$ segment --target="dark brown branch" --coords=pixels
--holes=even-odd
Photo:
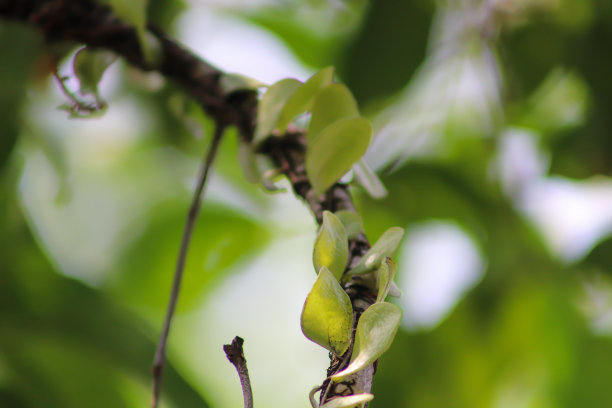
[[[231,344],[227,344],[222,347],[228,359],[235,367],[238,373],[243,393],[244,404],[244,408],[253,408],[253,398],[251,385],[247,366],[242,346],[243,346],[244,340],[236,335]]]
[[[108,6],[88,0],[0,0],[0,18],[21,21],[37,27],[43,32],[48,42],[71,41],[114,51],[131,64],[145,71],[155,70],[179,85],[200,104],[217,122],[226,126],[236,126],[242,138],[247,141],[252,141],[257,107],[257,92],[245,91],[225,95],[219,83],[223,73],[185,48],[154,27],[149,27],[149,31],[159,40],[160,56],[156,62],[147,61],[142,52],[135,29],[118,19]],[[335,211],[342,209],[355,209],[347,186],[339,183],[334,185],[322,196],[315,195],[305,171],[305,154],[306,144],[303,134],[292,132],[281,138],[270,138],[260,149],[261,153],[268,155],[290,180],[295,193],[307,203],[319,224],[324,210]],[[344,286],[351,299],[358,318],[365,309],[374,302],[376,295],[355,277]],[[347,268],[355,265],[369,248],[369,244],[365,236],[362,234],[349,242],[350,254]],[[360,372],[351,379],[362,392],[369,392],[374,369],[370,368]],[[330,388],[321,403],[345,392],[351,385],[347,382],[329,385],[327,380],[323,385],[324,389]],[[342,360],[333,358],[327,373],[328,377],[339,369]]]
[[[202,192],[203,192],[209,172],[217,152],[224,130],[224,126],[217,124],[212,141],[201,168],[191,204],[184,227],[169,300],[160,340],[156,351],[154,363],[152,368],[153,380],[153,390],[152,407],[157,408],[162,386],[163,371],[166,359],[166,346],[172,319],[175,311],[178,298],[186,259],[193,230],[200,208]]]

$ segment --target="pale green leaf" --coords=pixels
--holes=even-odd
[[[292,78],[288,78],[279,81],[270,86],[259,104],[257,119],[257,125],[254,137],[254,143],[259,143],[269,136],[277,126],[280,114],[287,100],[302,83]]]
[[[367,150],[372,134],[372,129],[368,120],[361,118],[347,118],[336,122],[325,128],[314,140],[310,141],[306,155],[306,171],[316,194],[320,194],[340,179]]]
[[[357,212],[349,210],[341,210],[334,213],[340,220],[344,226],[347,236],[349,240],[354,238],[362,232],[363,228],[362,220],[360,216]]]
[[[367,394],[361,394],[337,397],[329,401],[319,408],[352,408],[359,407],[366,403],[370,401],[374,398],[373,394],[365,393]]]
[[[399,227],[392,227],[385,231],[379,239],[366,253],[358,264],[353,269],[349,271],[349,274],[361,274],[373,271],[378,268],[385,258],[390,257],[395,253],[404,234],[404,230]]]
[[[362,315],[357,326],[355,344],[351,361],[347,368],[333,375],[332,379],[337,382],[341,381],[345,377],[355,373],[367,367],[375,361],[391,346],[401,320],[402,314],[401,310],[395,305],[385,302],[383,303],[376,303],[368,308]]]
[[[401,297],[402,293],[402,292],[392,280],[389,290],[388,295],[394,297]]]
[[[388,194],[384,186],[378,177],[365,161],[363,158],[357,162],[353,168],[357,182],[374,198],[383,198]]]
[[[301,325],[304,335],[312,341],[340,356],[348,349],[351,339],[351,334],[353,323],[353,312],[350,299],[337,280],[326,267],[322,267],[315,283],[305,302],[301,317]]]
[[[360,116],[357,104],[349,89],[344,84],[331,84],[322,89],[317,95],[313,103],[311,121],[306,135],[309,142],[315,139],[325,128],[341,119]]]
[[[377,303],[383,302],[388,294],[391,288],[396,271],[396,266],[395,262],[391,260],[388,256],[381,264],[378,270],[378,286]]]
[[[277,125],[280,132],[283,133],[286,129],[287,125],[297,116],[311,110],[315,99],[320,90],[328,85],[332,84],[334,69],[333,67],[327,67],[318,72],[311,77],[290,96],[282,110]]]
[[[314,245],[313,257],[313,261],[316,271],[320,270],[324,266],[335,276],[337,280],[340,280],[347,264],[348,256],[348,239],[343,224],[338,217],[328,211],[324,211],[322,224]]]
[[[262,87],[267,85],[253,78],[238,74],[232,74],[225,74],[221,77],[220,84],[222,90],[225,94],[229,94],[236,91],[243,90],[255,90]]]
[[[80,84],[80,92],[82,95],[91,94],[98,96],[98,85],[105,71],[117,58],[116,54],[108,51],[100,50],[94,50],[84,47],[79,50],[75,55],[73,61],[73,70],[75,75],[78,79]]]

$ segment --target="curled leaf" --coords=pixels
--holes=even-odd
[[[385,231],[379,239],[366,253],[361,260],[353,269],[349,271],[349,274],[361,274],[370,272],[378,268],[385,258],[390,257],[395,253],[404,234],[404,230],[399,227],[392,227]]]
[[[331,351],[338,356],[342,355],[349,347],[353,322],[353,312],[350,299],[337,280],[326,267],[322,267],[315,283],[305,302],[301,317],[301,327],[305,336],[312,341]]]
[[[347,264],[348,256],[348,239],[343,225],[339,218],[329,211],[324,211],[323,216],[323,221],[318,235],[315,242],[313,254],[313,262],[317,272],[322,267],[326,267],[334,276],[338,280],[340,280]]]
[[[335,374],[331,377],[334,381],[339,382],[345,377],[361,370],[368,366],[378,359],[391,345],[401,321],[402,313],[398,306],[389,303],[376,303],[368,308],[362,315],[358,323],[356,331],[356,339],[351,362],[347,368]]]
[[[374,398],[373,394],[365,393],[367,394],[361,394],[353,395],[338,397],[332,399],[319,408],[350,408],[359,407],[366,403],[370,401]]]
[[[98,98],[98,85],[105,71],[117,58],[116,54],[103,50],[95,50],[85,47],[79,50],[75,55],[73,61],[73,70],[75,75],[78,79],[80,84],[80,91],[81,95],[92,94]]]
[[[390,259],[392,258],[387,257],[384,262],[382,262],[378,270],[378,292],[376,302],[377,303],[383,302],[387,295],[388,295],[391,288],[396,271],[396,264]]]

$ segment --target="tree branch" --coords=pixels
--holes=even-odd
[[[240,135],[245,141],[251,141],[253,137],[257,107],[257,93],[249,90],[225,94],[220,85],[220,80],[224,73],[191,52],[156,28],[150,25],[149,30],[159,42],[160,48],[158,61],[148,62],[142,52],[135,29],[117,18],[108,6],[88,0],[0,0],[0,18],[22,21],[39,28],[44,34],[48,42],[73,41],[85,44],[93,48],[103,48],[114,51],[131,64],[145,71],[157,71],[180,86],[204,108],[220,125],[237,127]],[[260,152],[269,156],[290,180],[295,193],[307,203],[319,224],[324,210],[335,211],[355,208],[347,185],[336,183],[322,196],[316,196],[306,174],[305,165],[306,142],[303,133],[293,132],[281,138],[270,138],[260,147]],[[353,387],[363,392],[370,392],[374,368],[370,367],[340,383],[328,384],[329,379],[321,386],[329,391],[321,397],[321,404]],[[360,282],[360,277],[356,276],[344,286],[351,299],[356,315],[356,322],[363,311],[375,301],[377,295]],[[349,242],[350,253],[347,269],[357,264],[370,246],[365,236],[361,234]],[[327,373],[327,377],[339,370],[342,359],[333,358]]]
[[[253,398],[251,384],[244,354],[242,346],[245,341],[236,335],[231,344],[227,344],[222,347],[228,359],[235,367],[238,373],[243,392],[244,408],[253,408]]]
[[[224,126],[217,124],[214,135],[199,174],[191,205],[188,213],[183,232],[178,256],[169,300],[161,336],[158,344],[152,369],[153,379],[153,388],[152,407],[157,408],[162,386],[163,371],[166,359],[166,346],[171,323],[176,307],[183,275],[184,267],[193,230],[199,213],[201,201],[201,196],[204,189],[209,172],[217,152],[224,130]]]

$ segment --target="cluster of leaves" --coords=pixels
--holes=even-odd
[[[302,331],[307,338],[327,349],[339,358],[345,355],[350,358],[348,366],[331,376],[332,381],[339,382],[371,365],[390,347],[401,320],[402,312],[397,306],[384,301],[388,294],[397,294],[392,289],[396,266],[390,257],[396,250],[403,233],[402,228],[394,227],[386,231],[355,268],[345,270],[348,259],[348,240],[355,237],[361,230],[361,220],[357,213],[349,211],[340,211],[336,214],[326,211],[323,216],[323,222],[314,246],[313,261],[318,277],[304,304],[301,319]],[[375,303],[367,308],[359,318],[354,336],[353,331],[355,316],[350,298],[341,285],[356,274],[370,274],[369,279],[365,279],[371,286],[373,292],[377,291],[377,298]],[[360,407],[374,397],[369,392],[342,397],[338,397],[323,405],[324,408],[339,407]],[[350,347],[354,337],[352,351]]]
[[[292,78],[283,79],[270,86],[262,98],[259,108],[253,144],[258,145],[271,135],[275,137],[283,137],[292,121],[304,115],[310,114],[309,124],[305,133],[307,142],[306,161],[306,171],[315,193],[319,196],[340,179],[356,165],[368,148],[372,135],[372,127],[368,120],[360,116],[357,104],[349,89],[343,84],[333,82],[334,71],[332,67],[328,67],[315,74],[304,83]],[[375,190],[378,183],[366,183],[373,186],[370,191]]]
[[[397,267],[390,257],[396,250],[403,235],[403,229],[394,227],[386,231],[355,267],[347,270],[349,258],[349,240],[354,239],[363,230],[361,218],[355,211],[342,210],[335,214],[324,210],[322,224],[314,245],[313,262],[318,277],[304,304],[301,320],[302,331],[307,338],[327,349],[338,358],[346,354],[350,358],[348,366],[330,378],[334,381],[339,382],[371,365],[390,347],[401,320],[401,309],[384,301],[388,294],[399,296],[399,291],[392,282]],[[333,82],[334,67],[328,67],[313,75],[304,83],[291,78],[280,80],[269,87],[260,102],[253,146],[257,146],[269,137],[282,137],[294,121],[310,115],[305,135],[307,143],[305,164],[308,178],[316,195],[321,195],[355,166],[358,174],[366,174],[371,182],[364,183],[373,196],[380,196],[381,185],[361,159],[368,147],[372,136],[372,127],[368,120],[360,116],[357,103],[346,85]],[[365,310],[359,318],[354,332],[356,317],[351,300],[342,286],[354,275],[365,275],[373,293],[377,293],[376,302]],[[322,406],[326,408],[362,406],[373,398],[373,394],[364,393],[335,398]],[[265,174],[256,174],[258,165],[252,149],[242,150],[247,152],[241,161],[249,180],[267,182]],[[261,85],[244,79],[243,85],[257,86]],[[311,402],[315,407],[316,403],[311,397]]]

